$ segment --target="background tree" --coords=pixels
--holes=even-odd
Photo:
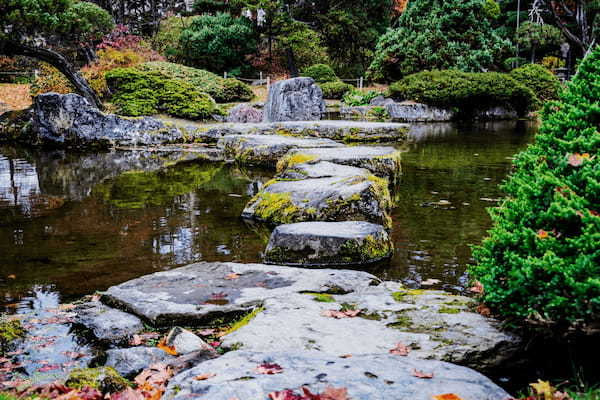
[[[486,14],[485,4],[484,0],[419,0],[410,2],[407,9],[398,20],[398,27],[389,31],[378,40],[374,59],[369,69],[369,77],[376,79],[396,79],[409,74],[424,70],[439,69],[457,69],[468,72],[478,72],[495,67],[511,47],[511,43],[499,37],[494,31]]]
[[[531,62],[536,63],[536,51],[546,52],[550,50],[558,50],[560,45],[563,41],[563,36],[561,30],[549,24],[542,24],[528,21],[522,24],[516,32],[516,41],[523,50],[531,52]]]
[[[89,86],[85,79],[79,75],[68,59],[52,48],[65,47],[78,48],[83,43],[97,39],[112,29],[113,23],[111,18],[106,11],[91,3],[83,4],[77,1],[67,0],[55,0],[51,1],[37,0],[0,0],[0,55],[15,56],[20,55],[34,58],[49,63],[66,76],[77,91],[98,107],[102,106],[97,96]]]

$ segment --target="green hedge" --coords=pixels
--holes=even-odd
[[[333,82],[326,82],[319,85],[322,90],[324,99],[334,99],[338,100],[342,98],[346,93],[351,91],[355,88],[351,85],[340,81],[335,81]]]
[[[146,62],[136,67],[140,70],[145,71],[159,72],[169,78],[180,79],[192,85],[198,90],[207,93],[217,102],[222,103],[241,101],[250,101],[253,97],[253,93],[250,86],[235,79],[225,79],[211,72],[205,70],[189,67],[174,63],[164,62]]]
[[[137,116],[157,114],[163,112],[172,116],[193,119],[210,119],[213,115],[222,113],[212,98],[207,94],[199,91],[193,86],[181,80],[171,79],[160,73],[140,71],[134,68],[117,68],[106,73],[107,84],[113,94],[112,101],[119,109],[120,114],[128,116]]]
[[[547,103],[542,114],[543,121],[535,142],[519,155],[514,162],[514,171],[502,188],[508,196],[501,206],[491,210],[493,226],[483,243],[473,249],[477,264],[470,269],[471,276],[481,282],[484,288],[482,299],[493,311],[506,318],[521,322],[528,321],[552,327],[554,333],[564,333],[568,328],[584,329],[600,322],[600,87],[600,48],[596,48],[582,63],[577,74],[564,92],[560,94],[560,101]]]
[[[546,102],[550,100],[556,100],[561,87],[558,78],[547,69],[541,65],[537,64],[529,64],[515,69],[510,72],[510,76],[518,82],[531,89],[536,96],[537,100],[539,101],[536,108],[541,107]]]
[[[306,77],[310,77],[314,79],[318,83],[334,82],[339,80],[339,79],[333,70],[329,65],[323,64],[316,64],[307,68],[302,71],[302,76]]]
[[[507,74],[493,72],[479,73],[469,73],[452,70],[425,71],[410,75],[391,85],[389,89],[389,96],[399,100],[412,100],[430,105],[451,108],[457,108],[460,113],[468,115],[478,110],[484,110],[491,107],[500,106],[514,109],[521,115],[526,114],[536,102],[535,94],[528,88],[518,82]]]

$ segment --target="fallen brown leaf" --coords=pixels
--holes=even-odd
[[[206,373],[204,374],[199,375],[193,378],[196,380],[201,381],[209,379],[217,375],[213,373]]]
[[[229,280],[234,280],[239,278],[240,276],[239,274],[235,273],[231,273],[227,275],[226,275],[224,279]]]
[[[475,281],[473,287],[469,288],[469,292],[470,291],[474,293],[480,294],[484,293],[484,288],[480,281]]]
[[[410,352],[411,351],[410,347],[405,346],[403,343],[400,342],[392,349],[388,351],[392,354],[403,356],[407,356]]]
[[[490,317],[491,315],[491,311],[488,307],[483,304],[481,304],[477,306],[476,311],[481,315],[485,317]]]
[[[166,344],[164,337],[163,339],[161,339],[157,345],[158,348],[164,351],[169,354],[174,356],[178,355],[177,351],[176,351],[174,346],[170,346]]]
[[[425,379],[429,379],[433,378],[434,374],[432,373],[426,373],[422,371],[414,369],[412,371],[412,375],[418,378]]]
[[[447,393],[449,394],[444,394],[433,396],[433,400],[463,400],[461,397],[453,393]]]

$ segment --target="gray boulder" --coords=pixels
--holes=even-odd
[[[183,355],[198,351],[213,351],[213,348],[196,335],[188,330],[179,327],[175,327],[170,331],[165,340],[166,344],[173,347],[178,354]]]
[[[366,355],[347,358],[296,350],[291,352],[279,353],[275,352],[257,353],[245,351],[230,352],[217,359],[208,361],[175,376],[169,383],[164,398],[169,400],[199,397],[215,400],[246,399],[268,399],[271,392],[289,390],[300,394],[303,387],[314,393],[323,392],[327,387],[346,388],[348,397],[354,400],[387,400],[394,399],[431,400],[433,396],[452,392],[464,400],[505,400],[511,396],[484,376],[470,369],[438,361],[412,359],[392,354]],[[257,373],[257,367],[265,363],[276,364],[282,368],[281,373],[270,375]],[[421,379],[414,376],[416,370],[434,375],[431,379]],[[209,373],[215,375],[205,380],[195,380],[196,376]]]
[[[367,169],[377,176],[395,178],[401,174],[401,152],[392,147],[360,146],[353,146],[333,149],[323,148],[312,148],[292,150],[284,157],[279,161],[277,167],[280,172],[297,164],[306,162],[325,161]]]
[[[456,113],[449,109],[441,108],[420,103],[406,101],[398,103],[394,102],[385,105],[387,111],[392,120],[406,122],[445,122],[450,121],[456,118]]]
[[[275,167],[277,161],[287,153],[290,149],[320,147],[342,147],[343,145],[329,139],[307,138],[303,138],[273,135],[235,135],[231,136],[225,136],[220,139],[217,146],[224,150],[226,157],[233,159],[243,164],[254,164]]]
[[[111,349],[106,352],[107,358],[105,365],[114,368],[121,375],[128,378],[135,376],[151,365],[157,363],[169,362],[177,358],[156,347],[136,347],[120,349]]]
[[[89,302],[81,305],[75,309],[76,316],[74,322],[82,325],[91,330],[91,331],[98,340],[112,344],[126,344],[133,335],[143,330],[144,326],[141,320],[135,316],[107,306],[99,302]]]
[[[39,95],[34,99],[32,128],[37,137],[38,141],[66,145],[81,146],[91,144],[118,145],[151,145],[179,141],[183,141],[183,135],[179,130],[158,119],[150,117],[127,118],[111,114],[105,114],[94,107],[84,98],[76,94],[59,94],[51,92]]]
[[[229,112],[227,117],[226,122],[235,123],[260,123],[263,119],[263,111],[253,107],[247,104],[239,104],[232,108]]]
[[[325,266],[363,264],[375,262],[391,256],[393,249],[393,244],[383,226],[365,222],[353,221],[343,222],[310,222],[282,225],[275,228],[271,235],[265,254],[265,262],[269,264],[312,266]]]
[[[269,93],[267,102],[265,105],[263,121],[266,122],[289,121],[305,121],[320,120],[325,111],[325,105],[322,92],[320,88],[312,78],[300,77],[277,82],[271,86]]]
[[[370,101],[369,105],[374,106],[382,106],[384,107],[390,104],[394,103],[394,100],[390,98],[386,98],[382,95],[381,95],[374,98]]]
[[[277,225],[290,223],[310,221],[366,221],[391,227],[391,219],[388,213],[391,206],[391,199],[388,187],[388,181],[371,175],[367,176],[360,175],[311,179],[289,180],[277,178],[267,183],[262,190],[249,201],[242,213],[242,218],[253,219]]]
[[[323,292],[331,291],[347,293],[368,286],[375,277],[367,273],[358,271],[314,270],[257,264],[244,264],[215,262],[209,263],[203,262],[145,276],[109,288],[102,297],[102,301],[112,304],[144,318],[156,326],[171,326],[175,324],[192,324],[220,317],[228,313],[249,312],[268,297],[286,297],[293,293],[302,291]]]

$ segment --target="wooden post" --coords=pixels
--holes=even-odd
[[[360,89],[362,90],[364,86],[364,80],[362,76],[360,78]]]
[[[262,84],[263,79],[263,75],[262,71],[260,71],[259,76],[259,80]]]
[[[224,72],[224,79],[227,79],[228,75],[227,72]]]
[[[270,90],[270,76],[267,76],[266,81],[267,79],[267,95]]]

